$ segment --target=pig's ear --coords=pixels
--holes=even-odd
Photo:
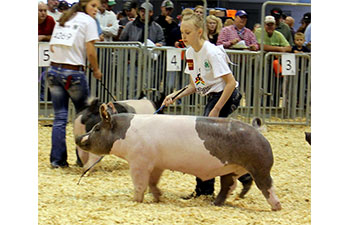
[[[110,114],[117,114],[118,112],[115,107],[113,103],[113,101],[112,103],[111,101],[107,103],[108,109],[110,112]]]
[[[102,120],[109,123],[111,122],[111,115],[108,109],[108,106],[107,105],[103,103],[100,107],[100,115]]]

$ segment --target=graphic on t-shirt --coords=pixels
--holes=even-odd
[[[210,64],[208,60],[205,60],[204,65],[205,70],[210,71],[211,69]]]
[[[204,80],[200,77],[200,70],[199,73],[198,73],[196,78],[195,79],[195,84],[198,85],[200,84],[205,85],[205,84]]]
[[[188,59],[186,60],[189,70],[194,70],[194,63],[193,59]]]

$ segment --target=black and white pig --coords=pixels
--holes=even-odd
[[[82,135],[86,133],[92,129],[94,125],[101,121],[101,118],[99,112],[99,108],[102,103],[96,98],[90,99],[87,107],[76,115],[76,118],[74,122],[73,131],[75,137]],[[145,99],[140,99],[138,100],[130,100],[118,101],[113,103],[113,107],[120,113],[130,113],[153,114],[156,109],[155,103],[149,100]],[[101,158],[101,156],[88,152],[82,151],[77,145],[77,163],[81,166],[83,166],[84,171],[87,169]]]
[[[275,193],[270,173],[273,162],[273,156],[270,144],[261,133],[253,127],[242,122],[227,118],[219,118],[171,115],[160,115],[118,114],[111,115],[106,104],[101,104],[100,111],[102,120],[90,132],[75,138],[76,144],[86,151],[99,155],[113,154],[128,161],[134,187],[134,201],[143,202],[144,193],[148,185],[157,203],[162,192],[156,187],[163,171],[167,169],[191,174],[203,180],[207,180],[219,176],[221,177],[221,189],[214,202],[215,205],[223,205],[228,195],[233,191],[237,184],[236,179],[247,172],[251,174],[257,186],[261,191],[271,206],[273,210],[281,210],[281,205]]]

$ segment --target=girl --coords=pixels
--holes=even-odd
[[[96,51],[94,46],[94,42],[99,39],[96,23],[94,19],[100,5],[100,0],[81,0],[62,15],[55,27],[53,33],[50,43],[50,49],[52,53],[51,60],[51,65],[48,71],[48,80],[54,111],[54,119],[52,131],[50,160],[52,168],[64,167],[68,167],[67,158],[66,143],[65,139],[68,110],[68,101],[70,97],[77,113],[86,106],[89,93],[87,82],[85,75],[85,64],[87,56],[90,63],[93,74],[96,79],[101,79],[102,75],[98,65]]]
[[[217,117],[226,117],[234,111],[238,107],[241,96],[236,88],[236,81],[228,65],[227,61],[228,57],[222,48],[218,47],[206,40],[207,36],[203,28],[204,26],[202,17],[195,14],[184,16],[180,28],[183,42],[188,48],[186,52],[186,61],[187,63],[185,72],[191,76],[191,82],[187,85],[187,89],[173,99],[172,97],[176,95],[176,92],[169,95],[164,99],[163,104],[167,106],[178,99],[196,92],[199,94],[209,96],[205,109],[204,116]],[[197,178],[197,186],[195,192],[190,197],[194,197],[202,195],[211,195],[214,191],[214,179],[204,182]]]
[[[215,45],[217,45],[216,44],[218,37],[219,34],[222,28],[222,23],[221,19],[213,15],[208,15],[210,16],[207,16],[206,20],[208,33],[208,37],[209,41]]]

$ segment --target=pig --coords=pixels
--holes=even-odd
[[[152,115],[123,113],[111,114],[106,104],[101,104],[100,111],[102,121],[95,125],[91,131],[75,138],[76,144],[83,150],[99,155],[113,154],[128,161],[134,188],[134,201],[142,202],[148,185],[156,203],[162,194],[157,185],[162,173],[166,169],[178,171],[196,176],[205,181],[220,175],[221,189],[213,204],[218,206],[223,205],[227,197],[235,188],[239,177],[245,174],[249,173],[273,210],[281,210],[281,204],[276,195],[270,174],[273,163],[273,156],[271,146],[266,138],[252,126],[230,118],[172,115]]]
[[[88,106],[85,109],[78,113],[74,122],[73,130],[74,136],[78,136],[86,133],[91,130],[94,125],[101,121],[99,113],[99,108],[102,103],[96,98],[93,98],[89,100]],[[121,113],[126,113],[124,112],[132,113],[153,114],[155,110],[155,105],[152,101],[145,99],[141,99],[137,100],[130,100],[118,101],[114,103],[108,103],[113,105],[114,109]],[[97,155],[83,151],[77,146],[76,150],[77,158],[77,164],[83,167],[84,171],[88,169],[92,165],[102,157]]]

